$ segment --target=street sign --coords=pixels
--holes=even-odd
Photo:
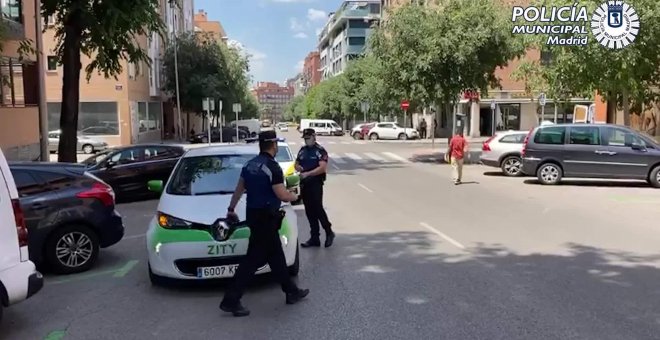
[[[491,102],[490,106],[491,110],[495,110],[496,108],[496,104],[495,102]]]
[[[361,110],[362,112],[366,112],[368,111],[370,106],[368,102],[362,102],[361,105]]]
[[[233,112],[241,112],[241,105],[240,103],[237,103],[233,104]]]
[[[209,111],[209,98],[205,98],[202,100],[203,110],[204,111]]]
[[[545,106],[546,104],[546,97],[545,93],[541,93],[539,97],[539,103],[541,106]]]
[[[408,101],[407,100],[403,100],[400,105],[402,110],[406,111],[408,110],[410,105]]]
[[[213,98],[209,98],[210,107],[210,111],[215,111],[215,100]]]

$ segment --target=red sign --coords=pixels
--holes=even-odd
[[[400,105],[402,110],[407,111],[410,105],[408,101],[407,100],[403,100]]]
[[[469,90],[463,92],[463,99],[472,100],[479,100],[480,96],[478,91]]]

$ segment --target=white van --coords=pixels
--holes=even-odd
[[[22,210],[20,206],[18,194],[13,177],[1,149],[0,152],[0,319],[1,321],[4,308],[27,299],[39,291],[43,285],[43,276],[36,270],[34,262],[29,261],[27,228]]]
[[[301,133],[305,129],[310,128],[314,130],[317,135],[342,136],[344,135],[344,131],[335,121],[327,119],[301,119],[299,128]]]
[[[253,137],[251,138],[257,137],[257,135],[261,132],[262,126],[261,122],[257,119],[245,119],[247,120],[242,120],[234,121],[230,122],[231,127],[236,127],[236,125],[247,128],[249,131],[249,137]]]

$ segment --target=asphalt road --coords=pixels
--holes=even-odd
[[[396,143],[356,143],[347,138],[319,138],[331,155],[330,175],[326,187],[325,204],[338,235],[335,246],[328,249],[302,250],[300,286],[312,289],[308,299],[294,306],[285,306],[282,292],[264,276],[246,294],[243,301],[253,314],[246,318],[233,318],[217,310],[224,284],[162,288],[151,287],[147,276],[145,240],[142,236],[158,202],[152,201],[119,206],[127,227],[127,236],[121,243],[102,252],[99,265],[87,274],[63,277],[47,277],[45,289],[31,299],[5,311],[0,338],[11,339],[347,339],[654,339],[660,334],[660,269],[659,191],[634,182],[573,181],[556,187],[539,186],[529,179],[501,177],[488,167],[470,166],[464,170],[464,185],[453,186],[450,166],[418,163],[408,160],[416,148]],[[309,233],[302,210],[297,210],[304,237]],[[297,152],[301,140],[289,133],[292,149]]]

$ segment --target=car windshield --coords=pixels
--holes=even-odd
[[[166,190],[167,194],[174,195],[190,196],[220,194],[230,194],[234,192],[238,180],[240,176],[241,170],[245,163],[257,154],[240,154],[238,155],[220,155],[204,156],[183,158],[177,166],[172,175],[172,178]]]
[[[275,158],[278,163],[285,162],[292,162],[293,160],[290,150],[287,146],[286,146],[280,145],[282,146],[278,146],[278,150],[277,154]]]

